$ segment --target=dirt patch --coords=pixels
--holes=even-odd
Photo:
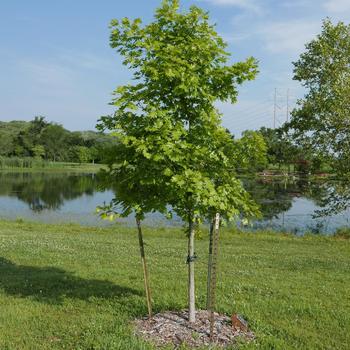
[[[212,343],[210,340],[210,325],[208,311],[196,311],[196,323],[188,323],[187,311],[181,311],[179,312],[165,312],[154,315],[151,319],[140,319],[135,321],[136,334],[158,346],[165,346],[173,343],[175,349],[179,348],[183,343],[194,348],[212,345],[223,348],[234,344],[243,340],[250,341],[254,339],[254,334],[248,330],[244,331],[233,328],[229,317],[215,313],[214,337]]]

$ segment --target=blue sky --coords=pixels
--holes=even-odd
[[[152,19],[154,8],[160,4],[160,0],[62,0],[58,1],[36,0],[0,0],[0,120],[30,120],[36,115],[45,115],[48,120],[58,122],[72,130],[93,129],[99,116],[112,112],[108,103],[111,98],[111,92],[119,85],[129,81],[130,75],[118,56],[109,46],[109,23],[112,18],[140,17],[147,22]],[[217,30],[228,42],[233,61],[241,60],[249,56],[255,56],[260,62],[260,73],[256,80],[241,87],[237,105],[217,104],[224,115],[224,125],[237,135],[243,130],[273,125],[273,103],[274,89],[277,88],[277,126],[287,117],[286,100],[288,88],[290,97],[290,109],[303,91],[292,79],[292,63],[303,50],[304,44],[320,32],[322,19],[328,16],[334,21],[350,22],[350,0],[183,0],[181,5],[185,8],[193,4],[200,6],[210,11],[212,21],[217,24]]]

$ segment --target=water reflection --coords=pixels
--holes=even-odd
[[[305,198],[311,200],[315,206],[322,207],[326,207],[328,203],[327,200],[327,194],[330,188],[334,186],[334,182],[323,180],[311,181],[306,178],[297,178],[287,177],[283,178],[265,177],[259,178],[243,178],[242,180],[246,189],[260,206],[263,214],[264,219],[271,219],[275,218],[281,213],[286,212],[292,208],[293,202],[296,198]]]
[[[256,221],[253,226],[257,228],[269,228],[298,233],[302,233],[308,231],[315,233],[326,232],[334,232],[337,227],[344,226],[348,226],[350,199],[350,187],[348,181],[337,181],[321,178],[312,181],[308,178],[299,178],[287,177],[283,178],[269,177],[264,177],[255,179],[242,179],[245,187],[260,206],[263,216],[263,220]]]
[[[90,225],[102,225],[101,221],[93,214],[96,207],[104,202],[108,203],[113,198],[114,194],[112,190],[103,188],[95,174],[40,173],[0,173],[0,217],[13,219],[19,217],[50,222],[65,222],[70,221]],[[259,228],[265,227],[299,233],[309,231],[333,232],[337,227],[348,225],[350,197],[350,188],[348,182],[338,182],[321,179],[314,181],[306,179],[286,178],[280,179],[272,177],[262,177],[258,178],[242,178],[245,187],[260,206],[264,219],[254,223],[254,227]],[[181,225],[180,219],[176,218],[170,222],[165,219],[159,214],[152,214],[147,217],[147,224],[176,225]]]
[[[90,175],[86,174],[82,175],[62,174],[40,173],[0,173],[0,196],[15,197],[21,201],[28,204],[29,208],[35,212],[40,212],[46,209],[51,210],[59,210],[66,202],[85,195],[93,196],[98,186],[95,174]]]

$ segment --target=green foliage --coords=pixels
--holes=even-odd
[[[92,160],[92,155],[89,148],[85,146],[73,146],[72,149],[74,153],[75,158],[81,163],[87,163]]]
[[[292,143],[290,139],[288,139],[281,129],[274,129],[263,127],[259,130],[263,137],[267,147],[267,154],[268,160],[270,164],[286,165],[294,163],[298,159],[300,152],[297,146]]]
[[[335,232],[334,236],[337,238],[346,239],[350,240],[350,228],[348,227],[342,227],[344,228],[340,228]]]
[[[47,122],[44,117],[35,117],[33,121],[27,122],[16,121],[8,122],[0,122],[0,156],[7,158],[28,159],[32,157],[39,160],[44,159],[50,161],[77,162],[103,162],[104,156],[104,150],[116,143],[115,138],[109,135],[104,134],[91,131],[77,132],[71,132],[65,129],[61,125]],[[17,163],[14,159],[13,163]]]
[[[43,130],[41,137],[42,142],[46,150],[47,158],[54,160],[52,161],[60,160],[62,161],[65,157],[65,153],[67,152],[66,143],[68,136],[68,131],[64,129],[61,125],[57,124],[51,124]]]
[[[316,173],[322,171],[327,165],[326,159],[312,149],[310,145],[302,144],[298,144],[286,131],[289,127],[285,127],[277,129],[262,127],[259,131],[265,142],[267,148],[266,152],[269,165],[278,165],[279,168],[288,166],[288,170],[292,164],[294,170],[305,174],[312,173]]]
[[[34,158],[38,159],[42,159],[45,155],[45,147],[41,145],[37,145],[32,148],[32,151]]]
[[[15,151],[15,141],[19,133],[27,128],[29,123],[20,121],[4,122],[0,122],[0,156],[7,156],[16,154]]]
[[[298,101],[298,107],[293,111],[291,121],[289,126],[294,137],[297,141],[310,148],[321,157],[325,157],[340,174],[349,173],[350,155],[350,98],[350,26],[340,22],[334,25],[328,19],[323,22],[322,33],[306,45],[306,50],[294,64],[294,79],[300,82],[307,90],[306,97]]]
[[[213,103],[218,100],[235,102],[237,97],[237,85],[254,78],[257,72],[257,64],[253,58],[235,64],[227,65],[229,54],[225,51],[226,45],[209,22],[208,14],[193,5],[187,13],[179,12],[179,1],[165,1],[156,12],[155,21],[143,27],[140,19],[130,20],[126,18],[120,21],[114,19],[111,23],[111,45],[124,57],[124,64],[133,70],[134,85],[121,86],[115,92],[113,103],[117,108],[113,116],[102,117],[100,127],[111,129],[116,134],[122,145],[118,152],[120,156],[112,161],[110,174],[119,181],[122,172],[125,179],[125,186],[131,198],[136,186],[147,186],[146,193],[154,193],[155,206],[164,210],[168,203],[186,221],[207,217],[209,211],[218,211],[230,218],[237,216],[241,211],[251,212],[253,207],[239,181],[232,176],[230,160],[225,153],[225,145],[234,143],[221,124],[221,117]]]
[[[267,163],[267,153],[268,149],[265,140],[263,136],[260,132],[247,130],[243,132],[242,137],[232,143],[227,144],[227,154],[231,161],[232,167],[235,169],[239,169],[240,172],[254,172],[262,170],[266,167]]]
[[[167,212],[169,205],[188,225],[188,257],[194,256],[194,226],[218,212],[225,218],[232,220],[242,213],[251,216],[257,213],[257,208],[239,180],[235,178],[231,162],[224,149],[234,141],[221,125],[221,116],[215,107],[216,100],[235,102],[237,97],[237,86],[245,81],[254,79],[257,72],[257,62],[252,58],[233,64],[228,64],[229,53],[225,51],[226,45],[210,23],[208,14],[193,5],[187,12],[179,12],[179,0],[164,0],[156,12],[154,21],[144,26],[139,18],[132,21],[126,18],[112,21],[110,43],[122,56],[127,67],[132,70],[135,83],[117,87],[113,104],[117,109],[113,115],[100,118],[100,128],[112,130],[120,142],[110,158],[109,170],[105,175],[108,182],[114,182],[117,189],[117,196],[111,207],[101,208],[106,213],[113,215],[113,206],[121,206],[121,215],[127,215],[134,211],[140,220],[146,212],[153,211]],[[195,321],[194,268],[193,261],[189,260],[189,322]]]

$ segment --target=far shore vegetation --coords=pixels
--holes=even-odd
[[[0,122],[0,169],[9,168],[57,168],[64,167],[66,163],[92,163],[92,164],[105,162],[103,158],[106,151],[116,143],[115,137],[101,132],[91,131],[70,131],[65,129],[62,125],[52,122],[46,121],[45,117],[37,116],[30,122],[21,121]]]
[[[63,162],[56,162],[43,160],[39,160],[34,158],[20,158],[16,157],[8,158],[4,158],[0,157],[0,172],[35,172],[39,171],[50,172],[71,172],[96,173],[105,167],[103,164],[93,163],[85,163]]]
[[[73,170],[90,172],[97,172],[101,166],[95,164],[103,164],[107,162],[105,155],[109,153],[110,148],[118,143],[117,138],[105,133],[93,131],[69,131],[57,123],[49,122],[43,117],[37,116],[31,122],[21,121],[0,122],[0,170],[19,170],[23,171],[42,170]],[[247,143],[252,137],[260,139],[265,150],[265,157],[259,160],[251,159],[249,166],[238,169],[241,174],[259,174],[268,176],[305,175],[325,176],[334,173],[330,163],[297,146],[285,137],[282,130],[263,127],[257,131],[246,131],[239,138]]]

